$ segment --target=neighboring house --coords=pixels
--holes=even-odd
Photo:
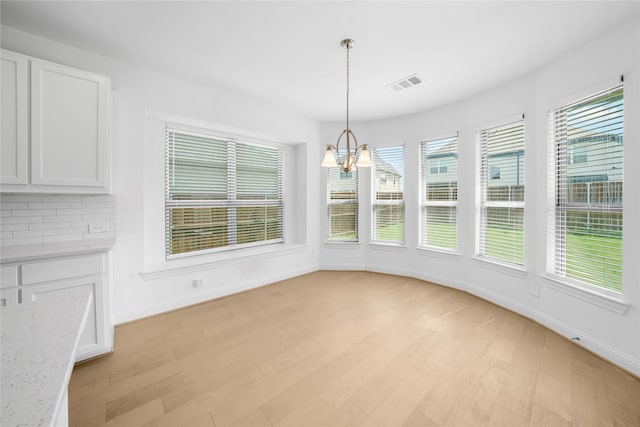
[[[375,170],[377,186],[376,187],[378,193],[392,193],[396,194],[402,192],[401,181],[401,175],[394,166],[384,160],[376,153],[375,156],[375,162],[376,166]]]

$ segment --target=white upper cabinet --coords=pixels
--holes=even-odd
[[[28,66],[28,57],[7,51],[2,51],[0,74],[1,82],[0,92],[1,96],[1,148],[0,179],[3,184],[28,184],[28,76],[27,72]]]
[[[2,50],[2,156],[2,192],[109,193],[110,169],[109,159],[110,155],[109,122],[110,80],[106,77]],[[5,131],[5,121],[9,124]],[[5,68],[9,71],[5,77]],[[23,61],[17,62],[14,57]]]

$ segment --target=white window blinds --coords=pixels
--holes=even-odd
[[[358,241],[358,184],[359,178],[358,169],[356,168],[349,172],[345,172],[339,167],[332,167],[327,169],[327,191],[328,239],[332,241]]]
[[[622,292],[622,258],[623,184],[623,126],[624,106],[622,85],[610,89],[553,111],[551,124],[555,150],[555,207],[554,216],[551,220],[554,227],[554,274],[563,278],[593,285],[618,292]]]
[[[283,149],[220,139],[213,136],[166,128],[166,198],[165,207],[166,229],[166,254],[168,258],[180,254],[195,252],[228,249],[244,246],[281,242],[283,226],[282,171]]]
[[[524,266],[524,202],[525,180],[525,133],[524,120],[480,131],[480,200],[479,257]]]
[[[373,198],[373,241],[390,243],[403,244],[405,239],[404,230],[404,145],[373,149],[373,170],[372,174]]]
[[[422,142],[420,148],[421,155],[420,160],[421,182],[420,186],[421,190],[420,194],[421,204],[420,213],[421,225],[419,242],[421,247],[457,251],[457,209],[458,163],[458,145],[457,136],[447,138]]]

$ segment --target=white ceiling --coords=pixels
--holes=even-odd
[[[627,19],[638,19],[640,1],[463,2],[441,1],[384,2],[362,1],[340,2],[248,2],[169,2],[151,1],[109,2],[1,1],[2,24],[146,68],[213,87],[223,86],[246,94],[259,101],[322,121],[343,120],[345,104],[345,51],[338,43],[348,36],[357,42],[351,52],[351,115],[354,120],[370,120],[416,112],[462,99],[534,70],[544,64]],[[385,85],[414,73],[420,74],[425,83],[400,92],[393,91]]]

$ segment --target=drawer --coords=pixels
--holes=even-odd
[[[5,288],[18,286],[18,265],[12,265],[10,266],[2,266],[0,274],[0,288]]]
[[[26,285],[84,276],[95,275],[101,275],[104,271],[104,254],[96,254],[85,256],[47,261],[28,263],[22,265],[22,285]]]

